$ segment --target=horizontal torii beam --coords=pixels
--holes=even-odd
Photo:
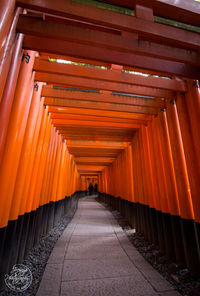
[[[152,115],[148,114],[134,113],[118,111],[104,110],[100,110],[96,109],[95,111],[95,115],[107,118],[107,117],[127,119],[137,119],[141,120],[150,121],[152,120]],[[58,106],[49,104],[48,111],[60,114],[69,114],[88,115],[94,115],[94,109],[83,108],[79,108],[79,106],[74,107],[64,106]],[[48,102],[46,102],[46,105],[48,105]],[[52,103],[53,101],[49,102]]]
[[[158,73],[162,73],[184,77],[196,79],[200,79],[200,72],[198,66],[160,59],[152,57],[139,55],[132,53],[119,51],[112,49],[98,47],[85,44],[78,44],[78,43],[61,40],[42,38],[43,37],[25,35],[23,44],[23,48],[37,51],[47,53],[51,53],[61,55],[93,60],[100,61],[104,63],[114,64],[118,64],[122,65],[126,67],[132,67],[140,69],[144,69],[149,71],[153,71]]]
[[[37,0],[17,0],[17,5],[22,7],[39,11],[55,15],[72,18],[86,22],[117,29],[117,30],[130,32],[137,33],[150,38],[151,39],[161,40],[165,42],[169,42],[172,44],[176,44],[184,46],[187,48],[200,49],[200,38],[199,34],[176,28],[161,24],[156,23],[131,16],[120,14],[109,10],[103,9],[98,8],[87,5],[74,2],[59,0],[56,1],[52,0],[45,1]]]
[[[98,179],[98,178],[101,173],[102,172],[97,172],[96,174],[91,172],[83,171],[78,170],[80,171],[78,171],[81,177],[82,175],[84,178],[87,177]]]
[[[121,93],[127,93],[131,94],[142,95],[151,97],[166,98],[173,98],[173,92],[168,90],[155,89],[153,88],[134,85],[114,82],[109,82],[105,81],[79,77],[70,76],[58,74],[38,72],[36,72],[35,76],[35,80],[38,81],[45,82],[49,84],[64,86],[71,87],[88,89],[97,90],[103,90]]]
[[[78,170],[82,170],[97,171],[102,171],[105,167],[106,166],[98,165],[99,166],[89,165],[91,164],[85,165],[77,164],[77,168]]]
[[[88,78],[95,80],[100,80],[108,82],[114,82],[123,84],[140,86],[175,91],[186,92],[186,86],[184,81],[180,81],[169,79],[149,76],[147,77],[140,75],[125,73],[117,70],[107,69],[102,69],[84,66],[58,63],[59,62],[51,62],[47,60],[43,60],[39,58],[36,58],[33,68],[36,72],[59,74],[75,77]],[[46,90],[45,86],[43,89]]]
[[[164,108],[166,107],[166,104],[164,100],[143,98],[119,95],[113,95],[109,93],[102,93],[104,92],[97,93],[78,91],[74,91],[59,89],[52,88],[48,86],[43,86],[42,92],[41,95],[43,97],[55,98],[60,99],[72,99],[76,100],[98,102],[111,103],[127,105],[141,106],[145,107]]]
[[[116,158],[100,157],[75,157],[74,160],[76,163],[86,163],[84,162],[91,163],[95,163],[93,162],[100,163],[112,163],[115,159]]]
[[[66,143],[68,147],[87,147],[91,148],[102,147],[112,148],[112,149],[116,147],[116,148],[120,148],[123,149],[129,145],[125,142],[116,142],[98,141],[81,141],[83,140],[78,141],[68,140]]]
[[[118,146],[111,147],[113,146],[106,144],[108,145],[105,145],[101,144],[103,145],[98,144],[100,145],[91,146],[83,144],[78,146],[79,145],[74,145],[72,144],[68,145],[68,150],[72,152],[75,151],[87,151],[87,149],[95,151],[96,150],[100,151],[101,149],[107,151],[111,150],[115,150],[119,152],[122,150],[123,150],[127,147],[123,145],[116,147]],[[119,143],[121,143],[120,141]]]
[[[200,7],[198,2],[185,0],[178,1],[176,0],[148,0],[148,7],[152,7],[154,14],[154,15],[158,15],[164,17],[165,17],[182,22],[189,23],[198,26],[200,25]],[[147,4],[146,0],[110,0],[106,2],[110,2],[111,4],[120,5],[124,7],[131,8],[133,9],[138,2],[141,5],[145,7]]]
[[[123,123],[103,122],[94,121],[94,122],[84,120],[74,121],[76,120],[60,119],[52,119],[52,124],[58,129],[65,126],[75,126],[73,127],[80,126],[93,127],[97,126],[106,127],[104,128],[111,127],[120,127],[136,129],[140,127],[141,126],[137,124]]]
[[[116,104],[108,103],[96,102],[84,101],[76,100],[64,99],[60,99],[50,98],[46,97],[44,100],[44,104],[47,105],[51,106],[70,107],[74,107],[90,109],[98,110],[117,111],[122,112],[137,113],[153,115],[155,115],[159,112],[155,108],[149,107],[136,106],[128,105]]]
[[[109,122],[118,123],[122,123],[137,124],[141,124],[146,125],[148,121],[136,119],[129,119],[117,118],[107,117],[92,115],[83,115],[64,113],[52,113],[51,111],[50,115],[52,119],[64,119],[78,121],[82,120],[89,121],[92,123],[97,121],[98,122],[103,122],[109,124]]]
[[[119,35],[112,34],[85,28],[52,22],[36,19],[32,17],[24,15],[20,15],[17,27],[17,31],[31,36],[36,36],[45,38],[49,39],[60,40],[71,41],[82,44],[86,44],[94,46],[99,46],[105,48],[117,50],[121,51],[125,53],[130,53],[162,59],[184,63],[196,65],[200,65],[199,57],[200,58],[199,53],[194,50],[189,51],[186,49],[173,47],[152,42],[148,42],[143,40],[138,41],[136,38],[129,33],[129,36]]]
[[[61,134],[63,139],[65,140],[69,139],[74,140],[81,140],[79,139],[86,140],[92,140],[96,139],[106,141],[120,141],[118,142],[125,141],[130,142],[132,140],[133,136],[117,136],[113,137],[104,135],[105,136],[94,136],[83,134],[85,135],[75,135],[69,134],[71,135],[64,133],[58,133]]]

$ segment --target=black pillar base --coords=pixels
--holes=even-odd
[[[200,252],[198,239],[197,234],[196,225],[194,221],[194,220],[185,219],[181,219],[182,230],[184,242],[184,245],[186,260],[188,268],[192,276],[196,277],[200,277]]]

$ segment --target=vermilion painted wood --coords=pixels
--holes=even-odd
[[[65,194],[63,194],[63,183],[65,182],[64,175],[64,171],[65,167],[64,166],[65,162],[66,152],[67,147],[65,142],[62,142],[62,152],[60,162],[60,167],[58,179],[57,190],[56,196],[57,200],[61,199],[65,197]]]
[[[103,148],[112,149],[116,148],[117,149],[126,149],[124,148],[128,147],[128,143],[124,142],[117,142],[99,141],[73,141],[67,140],[66,143],[68,148],[77,148],[81,147],[86,148]]]
[[[22,45],[23,37],[24,36],[20,35],[18,40],[15,43],[14,51],[11,62],[12,66],[9,71],[8,73],[8,77],[3,91],[2,100],[0,104],[0,127],[1,125],[0,134],[0,164],[1,162],[6,138],[10,115],[14,97],[14,94],[17,82],[20,67],[22,54]]]
[[[101,80],[105,81],[110,82],[124,83],[128,87],[129,83],[131,85],[144,86],[152,88],[164,89],[168,90],[186,92],[186,85],[184,81],[181,81],[169,79],[165,79],[157,77],[153,77],[149,76],[145,77],[140,75],[126,73],[118,70],[110,69],[102,69],[85,66],[58,63],[56,62],[52,62],[40,59],[41,58],[36,58],[33,69],[38,72],[53,73],[65,75],[78,77],[89,78],[95,80]],[[64,96],[65,92],[61,90],[55,89],[49,89],[48,86],[44,86],[42,93],[46,96],[49,96],[48,93],[55,96],[54,93],[61,96]]]
[[[178,62],[169,61],[164,59],[158,59],[153,57],[145,56],[138,55],[133,53],[123,52],[112,49],[97,47],[89,45],[85,45],[67,41],[50,39],[45,39],[41,37],[31,36],[25,35],[24,42],[24,48],[28,49],[32,49],[46,53],[52,53],[60,55],[76,57],[76,58],[85,59],[96,60],[104,63],[117,64],[123,65],[123,67],[128,68],[128,67],[140,69],[158,73],[165,73],[162,75],[174,75],[196,79],[199,78],[199,66],[191,65]]]
[[[62,140],[62,152],[60,166],[59,176],[58,180],[57,189],[57,199],[61,199],[65,197],[66,195],[66,193],[64,189],[66,180],[65,177],[65,165],[66,161],[67,149],[66,141]]]
[[[62,149],[62,140],[61,136],[58,136],[58,145],[56,154],[54,170],[53,174],[54,174],[52,182],[52,187],[51,196],[50,200],[55,202],[57,197],[56,195],[57,193],[57,189],[58,177],[59,173],[60,161]]]
[[[29,110],[30,105],[32,96],[34,75],[32,75],[32,68],[35,56],[35,52],[28,52],[30,56],[30,61],[28,65],[24,60],[22,64],[15,93],[15,104],[13,105],[8,128],[8,132],[5,145],[4,154],[1,166],[0,175],[1,200],[0,213],[1,220],[0,225],[1,227],[5,227],[7,225],[11,203],[12,203],[13,194],[16,176],[21,152]]]
[[[29,185],[28,194],[29,198],[27,200],[26,212],[30,212],[34,207],[34,198],[39,198],[34,196],[35,190],[37,183],[38,170],[39,168],[41,153],[43,146],[44,137],[46,129],[47,129],[48,121],[48,111],[46,108],[44,111],[44,114],[42,122],[43,123],[40,128],[36,151],[34,161],[32,173],[31,177],[31,181]]]
[[[178,116],[175,101],[172,105],[169,101],[167,108],[167,120],[169,128],[169,133],[171,141],[171,145],[173,161],[175,169],[175,173],[176,179],[179,198],[179,202],[181,213],[181,217],[185,219],[194,219],[194,213],[191,195],[190,185],[188,177],[188,173],[185,159],[185,155],[183,145],[182,138]],[[177,155],[177,150],[179,152]]]
[[[154,171],[155,175],[154,180],[155,184],[154,187],[155,191],[157,188],[157,196],[156,201],[158,202],[156,203],[160,205],[160,210],[161,210],[165,213],[169,213],[168,197],[168,193],[167,186],[165,178],[165,170],[163,161],[162,150],[160,144],[160,140],[159,135],[157,132],[156,125],[157,119],[156,117],[148,127],[149,131],[149,139],[151,148],[151,157],[153,161],[152,164],[152,170],[155,165]],[[156,150],[156,155],[155,153]]]
[[[46,162],[45,167],[45,169],[43,177],[43,183],[41,191],[41,204],[45,204],[49,202],[48,201],[46,194],[47,190],[48,185],[49,187],[49,181],[48,183],[50,173],[52,157],[54,142],[55,138],[54,137],[54,129],[55,129],[52,124],[51,127],[51,132],[50,136],[48,149]]]
[[[27,205],[29,196],[28,195],[29,189],[32,179],[31,180],[32,175],[32,171],[34,168],[34,163],[37,146],[41,125],[43,125],[44,113],[43,98],[40,102],[40,106],[39,113],[37,119],[36,127],[35,128],[33,140],[31,153],[29,163],[28,169],[26,173],[24,185],[22,194],[22,198],[20,208],[19,215],[23,215],[26,212],[27,208],[26,209]]]
[[[150,121],[152,118],[152,116],[150,115],[136,113],[122,112],[123,111],[120,112],[104,110],[95,110],[95,116],[101,116],[107,118],[107,117],[118,118],[136,119]],[[94,116],[94,111],[91,109],[83,108],[63,107],[49,106],[48,110],[50,111],[48,112],[55,112],[59,114],[73,114],[90,115]]]
[[[87,101],[102,102],[116,103],[126,105],[132,105],[148,107],[161,108],[165,108],[166,105],[164,100],[158,99],[143,98],[135,97],[129,97],[121,95],[113,95],[108,93],[108,94],[102,92],[98,93],[93,93],[80,91],[60,90],[51,88],[47,86],[43,89],[42,94],[43,97],[47,97],[64,99],[87,100]]]
[[[184,63],[188,64],[199,65],[199,55],[194,49],[189,52],[183,48],[175,47],[171,45],[164,45],[153,42],[142,40],[138,41],[134,33],[130,33],[122,32],[121,35],[117,35],[100,32],[90,29],[76,27],[70,26],[64,26],[59,24],[53,23],[48,22],[48,23],[41,22],[38,20],[33,19],[31,23],[31,19],[23,17],[24,18],[20,18],[18,25],[18,29],[20,32],[24,32],[28,35],[36,35],[36,29],[33,25],[33,23],[39,24],[44,28],[42,32],[38,27],[38,35],[43,35],[43,38],[53,37],[57,40],[64,40],[69,41],[73,40],[80,44],[89,44],[92,46],[100,46],[104,48],[111,49],[119,50],[120,51],[138,54],[139,55],[146,56]],[[29,30],[26,26],[30,26]],[[65,34],[61,32],[64,30]],[[101,64],[98,62],[99,66]],[[109,66],[105,64],[104,66]]]
[[[199,179],[200,181],[200,176],[198,168],[198,162],[195,153],[191,153],[191,151],[195,151],[194,142],[193,142],[191,126],[187,109],[186,100],[185,96],[178,94],[177,97],[176,102],[178,115],[182,137],[184,148],[186,162],[187,166],[189,182],[190,182],[191,195],[192,199],[195,218],[195,219],[199,224],[200,220],[200,205],[199,200],[200,184]],[[193,177],[196,176],[195,178]]]
[[[0,29],[1,27],[0,34],[0,101],[2,100],[1,99],[8,73],[12,56],[13,50],[13,45],[15,40],[16,34],[16,25],[18,20],[19,12],[22,10],[20,9],[15,10],[15,1],[13,0],[2,0],[0,4]]]
[[[155,108],[151,107],[134,106],[130,105],[115,104],[111,103],[95,102],[76,100],[66,99],[62,99],[50,98],[46,97],[44,101],[45,105],[61,107],[72,107],[72,108],[76,107],[86,109],[100,110],[115,111],[131,113],[135,113],[144,114],[150,115],[157,114],[157,110]],[[93,113],[96,112],[97,111],[93,111]]]
[[[169,98],[172,96],[172,92],[168,90],[164,90],[151,88],[148,87],[138,86],[132,84],[128,84],[117,82],[109,82],[100,80],[77,77],[50,73],[36,72],[35,80],[46,82],[49,84],[64,86],[71,87],[88,89],[99,90],[103,90],[122,93],[127,93],[146,96],[164,98]]]
[[[169,197],[170,213],[175,216],[180,216],[181,212],[180,213],[179,198],[178,191],[177,187],[176,178],[173,160],[172,155],[171,144],[168,126],[167,124],[166,113],[162,111],[159,115],[157,120],[155,120],[155,128],[157,137],[159,136],[158,140],[160,143],[161,148],[163,157],[164,165],[166,173],[166,177],[167,185],[169,193]]]
[[[81,120],[89,121],[92,123],[97,121],[98,122],[103,122],[109,124],[109,122],[117,123],[121,123],[138,124],[142,124],[146,125],[147,123],[147,121],[138,119],[130,119],[116,118],[99,116],[93,115],[95,116],[89,115],[83,115],[73,114],[61,113],[51,112],[51,118],[54,119],[67,119],[72,120],[75,122]]]
[[[15,183],[15,187],[13,195],[15,196],[11,205],[9,220],[16,220],[18,216],[20,207],[22,202],[24,202],[23,197],[23,191],[27,173],[30,167],[31,155],[34,143],[33,143],[35,128],[36,130],[37,118],[39,116],[40,108],[40,98],[42,86],[42,83],[38,83],[38,91],[34,90],[29,113],[25,134],[22,147],[20,159],[18,167],[17,175]]]
[[[0,37],[0,56],[1,56],[3,48],[4,48],[6,41],[7,37],[9,33],[10,26],[12,22],[14,14],[15,6],[15,1],[13,0],[2,0],[0,6],[0,17],[1,21],[0,26],[1,26]]]
[[[150,152],[150,144],[149,137],[150,139],[149,132],[149,127],[142,127],[141,130],[143,146],[143,155],[146,173],[147,193],[148,191],[147,199],[148,197],[148,205],[152,208],[154,207],[155,203],[155,184],[153,181],[153,172],[152,168],[154,165],[154,163],[152,163]]]
[[[103,9],[97,8],[83,4],[78,3],[74,2],[66,2],[62,0],[57,1],[56,3],[52,1],[26,0],[18,0],[17,3],[20,6],[37,10],[44,12],[62,16],[66,17],[70,17],[88,22],[113,28],[120,30],[131,32],[138,33],[142,35],[147,36],[153,39],[161,40],[188,47],[198,49],[200,43],[198,34],[191,32],[187,32],[183,30],[165,25],[155,23],[141,19],[130,16],[125,15]]]
[[[51,125],[52,123],[50,118],[48,115],[47,129],[46,127],[45,135],[43,141],[42,151],[40,157],[40,161],[37,174],[37,179],[36,186],[34,192],[35,199],[33,200],[35,201],[34,208],[35,209],[42,205],[41,200],[42,199],[41,194],[41,189],[43,185],[43,179],[45,167],[46,160],[47,156],[48,148],[50,137]]]
[[[49,179],[49,185],[47,189],[47,196],[49,203],[51,200],[53,184],[53,180],[55,167],[55,162],[57,153],[59,148],[58,149],[59,143],[59,138],[58,134],[55,129],[54,131],[54,135],[55,139],[54,146],[53,150],[52,157],[51,169]]]
[[[82,126],[90,127],[101,126],[106,128],[107,127],[117,127],[134,129],[134,130],[140,127],[141,126],[137,124],[121,123],[115,123],[111,122],[107,123],[103,122],[94,122],[83,120],[76,121],[72,120],[62,119],[53,119],[52,122],[56,127],[57,129],[62,128],[66,126],[71,126],[75,127]]]
[[[186,103],[189,116],[189,119],[191,124],[191,128],[194,145],[196,158],[196,162],[198,166],[199,171],[200,173],[200,157],[199,159],[200,151],[200,131],[199,126],[200,106],[200,99],[198,93],[199,93],[199,89],[197,89],[197,87],[195,83],[195,81],[188,81],[188,86],[189,90],[187,94],[186,95]]]
[[[115,4],[130,8],[134,8],[136,3],[140,3],[141,5],[145,6],[148,4],[148,6],[153,8],[154,14],[157,15],[173,19],[179,21],[196,25],[200,25],[199,17],[200,11],[198,2],[193,1],[183,0],[177,2],[176,0],[149,0],[147,4],[146,0],[108,0],[106,2]]]

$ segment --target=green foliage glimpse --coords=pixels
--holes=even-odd
[[[101,2],[100,2],[93,0],[72,0],[73,2],[77,2],[92,6],[99,8],[100,8],[113,11],[118,13],[125,14],[132,16],[134,16],[134,10],[114,5]]]

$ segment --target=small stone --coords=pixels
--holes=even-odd
[[[173,274],[171,274],[172,279],[178,283],[180,283],[179,277],[177,275]]]
[[[166,256],[161,256],[163,257],[159,257],[158,260],[159,263],[162,264],[166,263]]]
[[[169,264],[167,268],[167,272],[170,274],[175,274],[178,269],[178,265],[174,263],[170,263],[172,264]]]

